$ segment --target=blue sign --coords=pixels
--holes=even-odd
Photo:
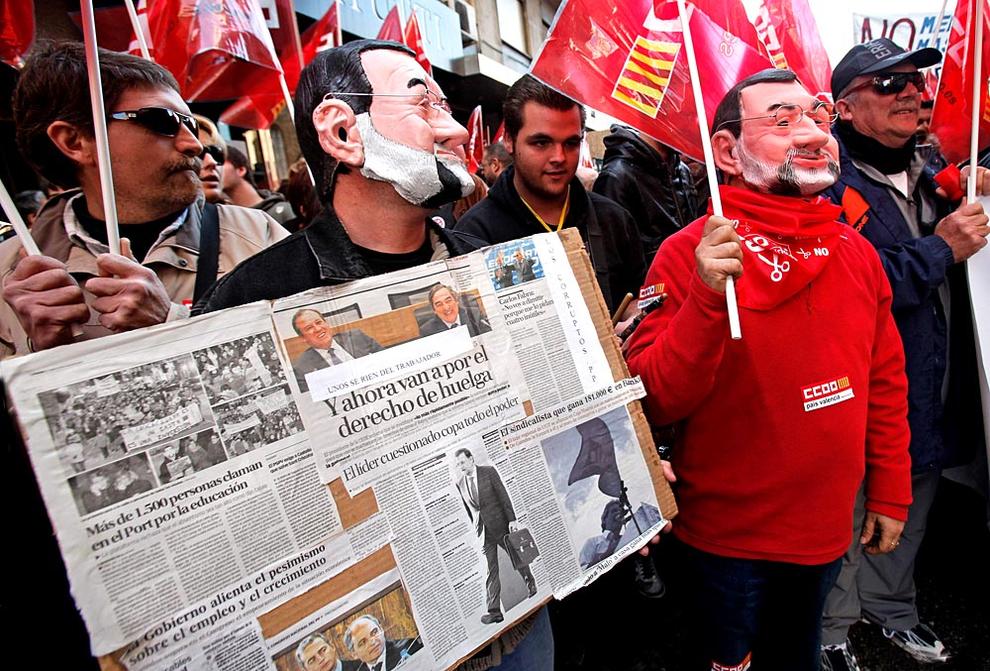
[[[367,38],[376,37],[385,17],[394,5],[398,4],[403,22],[407,21],[411,12],[415,11],[425,45],[426,54],[432,65],[452,72],[452,61],[463,57],[459,19],[456,12],[437,0],[340,0],[341,27],[345,31]],[[294,0],[297,12],[319,20],[330,6],[328,0]]]

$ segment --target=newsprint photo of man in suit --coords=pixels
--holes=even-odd
[[[435,314],[420,326],[420,336],[431,335],[464,325],[468,327],[469,336],[473,337],[491,330],[489,323],[482,315],[478,307],[466,298],[459,296],[457,292],[446,285],[438,283],[431,288],[428,297],[428,301]]]
[[[511,501],[496,469],[491,466],[476,466],[472,452],[464,447],[455,451],[456,464],[462,473],[457,482],[457,488],[463,503],[479,537],[483,540],[483,551],[487,564],[487,577],[486,584],[488,612],[481,617],[482,623],[489,624],[504,621],[500,603],[501,587],[497,549],[500,544],[508,553],[505,543],[505,535],[519,528]],[[528,597],[534,596],[537,591],[536,581],[529,567],[523,566],[517,569],[528,587]]]
[[[293,363],[294,372],[300,391],[304,392],[308,391],[308,385],[305,378],[306,374],[377,352],[384,349],[376,340],[357,328],[337,333],[320,312],[309,308],[297,311],[293,317],[292,324],[295,332],[305,340],[309,346]]]

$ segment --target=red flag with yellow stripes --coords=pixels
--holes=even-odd
[[[651,40],[638,35],[612,92],[612,97],[653,118],[657,116],[681,47],[677,42]]]

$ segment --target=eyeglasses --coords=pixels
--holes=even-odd
[[[204,145],[204,146],[199,158],[204,159],[208,154],[218,164],[223,164],[225,161],[225,151],[219,145]]]
[[[334,98],[338,98],[342,96],[389,97],[396,97],[419,98],[419,104],[429,106],[436,110],[451,114],[452,110],[446,97],[440,95],[430,89],[426,89],[423,93],[417,93],[413,92],[407,93],[341,92],[331,92],[326,94],[323,98],[324,102]]]
[[[917,91],[921,92],[925,90],[925,77],[920,71],[913,72],[891,73],[876,76],[848,90],[845,95],[871,86],[877,95],[891,95],[901,93],[909,83],[913,84]]]
[[[147,107],[136,110],[121,111],[109,114],[110,119],[129,121],[134,121],[151,132],[169,137],[175,137],[180,131],[181,126],[185,126],[193,135],[197,135],[199,125],[195,118],[168,108],[156,107]]]
[[[716,132],[728,124],[750,120],[771,119],[776,127],[785,128],[792,127],[797,124],[805,117],[809,118],[817,125],[821,127],[827,127],[839,117],[831,103],[820,101],[811,109],[806,111],[801,105],[791,104],[782,104],[770,115],[743,118],[724,121],[716,128]]]

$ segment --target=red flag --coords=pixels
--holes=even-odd
[[[0,0],[0,60],[14,67],[21,67],[23,63],[23,57],[30,48],[34,40],[35,32],[34,5],[30,0]]]
[[[265,17],[283,69],[288,89],[292,94],[297,86],[302,66],[306,60],[306,49],[300,45],[300,39],[292,0],[275,0],[270,5],[274,10],[273,15]],[[276,79],[273,88],[266,90],[260,90],[249,96],[244,96],[221,114],[220,121],[227,124],[247,128],[266,129],[270,127],[285,105],[285,98]],[[336,2],[323,18],[307,31],[308,36],[315,29],[319,30],[331,13],[336,17]]]
[[[404,43],[404,34],[398,4],[395,4],[386,16],[381,26],[377,35],[377,39],[395,41],[395,42]]]
[[[207,3],[196,0],[158,0],[149,6],[148,19],[152,44],[169,45],[168,49],[159,48],[156,52],[157,61],[173,73],[179,83],[182,96],[187,100],[205,101],[230,99],[248,93],[271,91],[279,88],[278,79],[281,68],[266,24],[257,0],[213,0]]]
[[[755,51],[768,55],[755,27],[750,21],[741,0],[690,0],[697,8],[716,24],[741,40]]]
[[[482,108],[479,104],[472,112],[469,118],[467,126],[469,137],[466,149],[468,164],[468,170],[471,174],[475,174],[480,167],[483,159],[484,149],[484,145],[482,133],[483,126],[482,113]]]
[[[973,78],[973,65],[975,57],[975,0],[959,0],[954,16],[931,122],[931,130],[939,139],[943,155],[952,163],[968,159],[970,155],[970,134],[973,104],[972,96]],[[987,90],[987,81],[990,74],[990,12],[984,3],[983,20],[982,70],[980,74],[981,94],[976,102],[980,114],[978,147],[982,149],[990,144],[990,97]]]
[[[587,136],[582,138],[579,154],[579,166],[584,168],[595,169],[594,161],[591,153],[590,146],[587,140]]]
[[[303,49],[303,62],[308,65],[319,52],[342,45],[342,41],[338,5],[338,0],[334,0],[322,18],[305,31],[302,37]]]
[[[762,0],[756,22],[756,29],[776,67],[789,69],[795,72],[803,84],[813,94],[830,92],[831,69],[826,51],[822,43],[816,23],[807,0]]]
[[[421,65],[426,72],[432,76],[432,67],[425,52],[425,47],[419,27],[418,20],[415,12],[412,12],[410,18],[405,27],[404,34],[404,44],[415,52],[417,62]]]
[[[496,132],[491,141],[492,144],[497,143],[503,142],[505,135],[505,128],[504,121],[502,121],[496,131]]]
[[[683,38],[675,4],[657,1],[655,12],[653,0],[632,0],[614,5],[593,0],[569,0],[559,11],[545,43],[532,68],[533,75],[576,100],[622,121],[693,158],[704,160],[700,134],[686,57],[683,53]],[[689,20],[705,99],[704,105],[709,118],[728,89],[747,76],[772,66],[767,59],[695,8],[691,8]]]

